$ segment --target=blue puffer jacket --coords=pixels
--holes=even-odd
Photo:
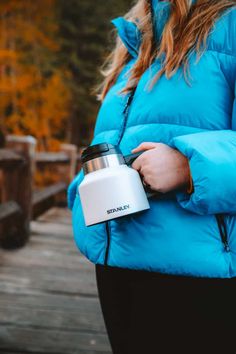
[[[125,117],[123,112],[129,95],[118,95],[119,91],[125,86],[128,78],[128,71],[136,61],[141,40],[139,31],[135,24],[122,18],[117,18],[112,21],[117,28],[119,35],[130,54],[130,59],[107,94],[100,108],[91,145],[106,142],[116,145],[119,141],[122,154],[130,154],[131,150],[143,142],[161,142],[177,149],[189,159],[194,188],[194,192],[190,194],[178,191],[170,197],[150,198],[150,210],[89,227],[85,226],[80,199],[76,191],[84,176],[82,170],[69,187],[68,194],[69,206],[72,210],[72,218],[75,241],[81,252],[93,263],[172,274],[198,277],[229,278],[236,276],[236,101],[236,7],[225,11],[217,21],[207,39],[207,49],[197,64],[195,52],[190,55],[191,87],[185,82],[181,68],[170,80],[163,76],[150,92],[147,85],[160,67],[160,60],[156,60],[144,73],[141,77],[129,108],[129,114]],[[158,39],[161,34],[167,17],[168,3],[154,0],[153,7],[155,30]]]

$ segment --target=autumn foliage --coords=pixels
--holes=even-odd
[[[38,139],[38,150],[57,150],[60,142],[66,140],[66,130],[69,108],[72,99],[70,89],[67,84],[70,74],[58,60],[58,54],[60,50],[60,44],[57,39],[58,25],[55,16],[55,0],[42,0],[33,2],[29,0],[7,0],[0,3],[0,91],[1,95],[0,106],[0,130],[7,134],[33,135]]]
[[[133,0],[111,0],[103,2],[90,0],[0,0],[0,130],[6,135],[10,133],[34,135],[38,141],[38,150],[57,150],[60,143],[65,141],[81,146],[85,146],[90,143],[93,135],[93,130],[100,104],[92,93],[92,89],[102,78],[99,70],[105,58],[113,47],[115,42],[111,30],[115,33],[114,27],[110,23],[110,19],[126,13]]]

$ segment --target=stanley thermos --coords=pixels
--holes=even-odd
[[[140,153],[123,156],[118,146],[105,143],[90,146],[84,150],[81,157],[83,170],[84,174],[84,178],[80,185],[78,190],[80,197],[86,226],[90,226],[102,222],[142,211],[150,208],[147,196],[148,192],[148,188],[142,181],[140,174],[134,169],[130,167],[133,162],[140,154]]]

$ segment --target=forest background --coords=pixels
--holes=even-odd
[[[62,142],[67,142],[82,146],[89,144],[100,103],[95,96],[91,94],[91,90],[102,78],[99,70],[105,58],[114,45],[115,27],[109,22],[112,18],[124,15],[131,4],[131,0],[108,0],[104,1],[84,0],[0,0],[0,97],[0,134],[33,135],[37,140],[37,148],[41,151],[56,151]]]

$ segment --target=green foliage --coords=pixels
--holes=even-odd
[[[113,25],[109,22],[112,18],[123,15],[129,8],[131,4],[131,0],[108,0],[103,2],[91,0],[58,0],[58,14],[60,26],[61,48],[61,54],[60,59],[71,73],[73,80],[70,84],[74,97],[70,120],[71,120],[69,135],[71,141],[79,145],[86,145],[90,140],[99,105],[100,104],[91,93],[91,89],[101,80],[99,69],[105,58],[114,45],[114,37],[112,34]]]

